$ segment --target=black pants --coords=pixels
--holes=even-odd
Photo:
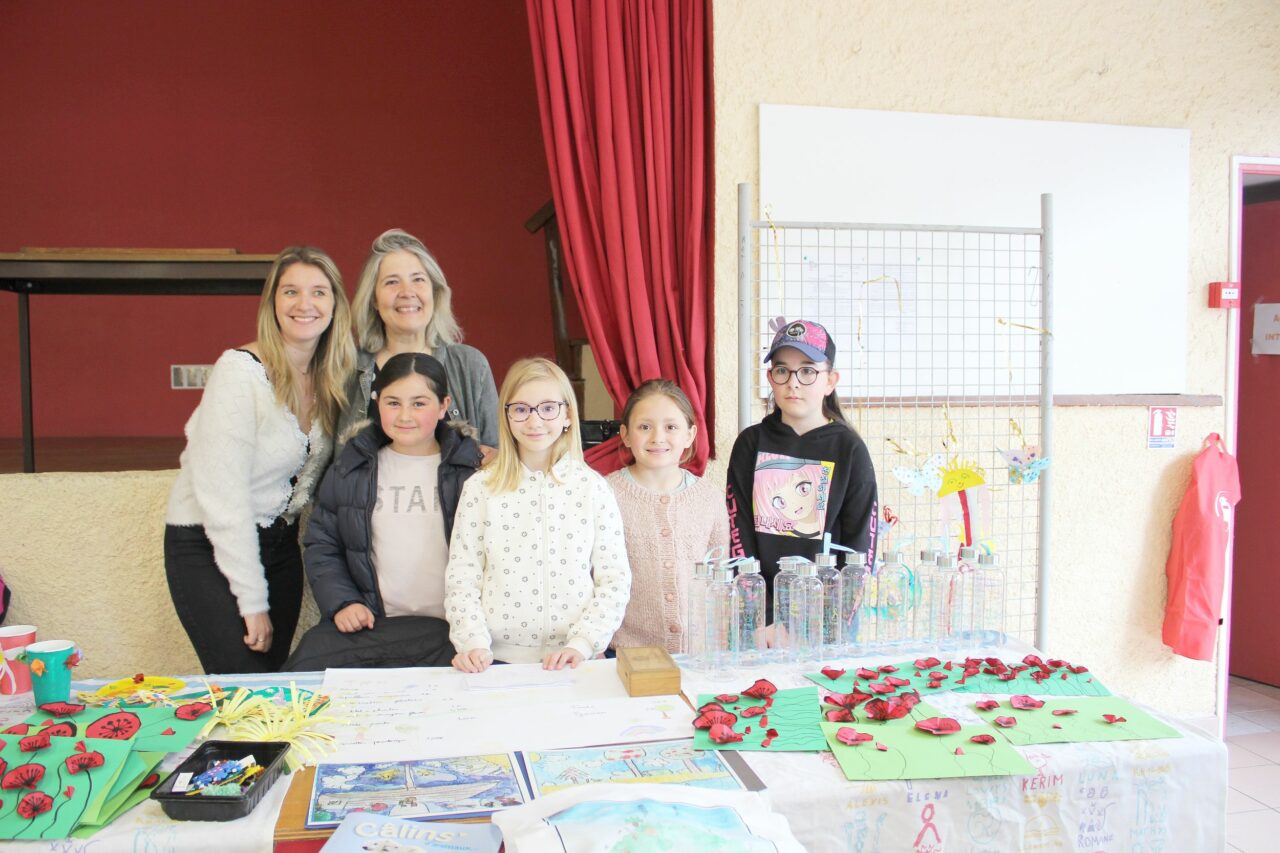
[[[306,633],[284,667],[285,671],[308,671],[332,668],[372,668],[450,666],[455,652],[449,640],[449,627],[447,621],[425,616],[375,617],[375,628],[349,633],[340,632],[333,621],[324,619]]]
[[[270,528],[258,528],[260,555],[267,581],[269,614],[273,629],[272,647],[265,653],[253,652],[244,643],[246,628],[228,582],[215,563],[213,548],[202,527],[166,525],[164,541],[165,568],[171,594],[177,614],[193,645],[204,671],[211,674],[277,672],[288,656],[300,611],[303,586],[303,569],[297,524],[278,519]]]

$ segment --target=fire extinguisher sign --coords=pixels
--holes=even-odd
[[[1177,414],[1177,406],[1149,406],[1147,445],[1149,449],[1160,448],[1173,448],[1176,436]]]

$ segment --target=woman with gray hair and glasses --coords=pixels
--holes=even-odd
[[[347,390],[347,405],[339,426],[339,441],[345,441],[354,426],[377,415],[370,401],[372,383],[382,365],[391,357],[402,352],[426,352],[445,366],[452,403],[447,416],[450,421],[465,421],[477,430],[479,443],[489,448],[496,447],[498,438],[496,385],[488,361],[479,350],[461,343],[462,333],[451,310],[451,290],[438,262],[421,241],[401,229],[391,229],[378,236],[362,271],[353,303],[353,321],[359,346],[357,368]]]

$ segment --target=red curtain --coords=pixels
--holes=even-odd
[[[706,0],[527,0],[536,83],[554,201],[563,243],[564,265],[582,312],[592,352],[611,398],[619,407],[643,380],[660,377],[674,379],[691,399],[699,421],[696,454],[687,467],[702,474],[711,445],[710,296],[711,252],[710,86]],[[588,462],[602,472],[621,466],[616,438],[587,452]]]

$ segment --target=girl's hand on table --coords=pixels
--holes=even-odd
[[[562,670],[566,665],[575,669],[579,663],[583,661],[584,657],[580,651],[566,647],[558,652],[549,654],[544,657],[543,664],[544,670]]]
[[[467,673],[479,673],[484,671],[493,663],[493,655],[489,649],[477,648],[464,653],[456,654],[452,661],[454,668]]]

